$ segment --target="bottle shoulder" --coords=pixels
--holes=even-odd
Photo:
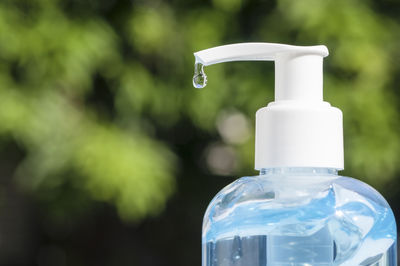
[[[265,176],[255,176],[243,177],[235,181],[221,190],[210,203],[205,214],[203,224],[203,233],[221,232],[230,227],[239,230],[250,230],[262,227],[265,232],[278,227],[285,228],[285,225],[297,223],[309,228],[311,231],[304,230],[305,234],[319,228],[310,225],[317,220],[326,221],[337,215],[346,215],[347,218],[372,217],[371,219],[377,220],[381,217],[394,220],[392,211],[383,196],[369,185],[357,179],[335,175],[309,176],[305,175],[293,176],[271,175]],[[396,223],[391,223],[394,227]]]
[[[342,176],[338,176],[338,178],[334,180],[333,185],[338,186],[349,191],[352,191],[369,200],[381,206],[386,208],[390,208],[389,204],[388,203],[384,197],[374,188],[368,184],[357,179],[349,177]]]
[[[245,176],[236,180],[219,191],[210,203],[208,207],[218,204],[230,206],[236,204],[254,200],[263,201],[268,204],[268,202],[287,202],[289,207],[291,202],[298,204],[310,197],[314,198],[320,193],[324,194],[330,189],[335,190],[336,193],[340,192],[339,187],[347,191],[353,192],[359,195],[357,198],[363,197],[380,205],[389,208],[389,205],[383,196],[375,189],[371,186],[357,179],[350,177],[335,175],[307,176],[307,175],[292,176],[290,177],[277,175],[267,176]],[[347,200],[353,199],[346,193]]]

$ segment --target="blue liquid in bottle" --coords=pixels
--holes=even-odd
[[[229,185],[219,192],[209,205],[204,218],[202,240],[202,266],[330,266],[334,265],[349,266],[397,266],[396,249],[396,226],[394,216],[387,202],[376,190],[358,180],[337,175],[337,171],[333,169],[313,168],[273,168],[262,170],[259,176],[241,178]]]

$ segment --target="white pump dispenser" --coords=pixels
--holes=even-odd
[[[323,101],[323,58],[329,54],[327,49],[324,45],[314,46],[297,46],[269,43],[242,43],[221,46],[201,51],[195,53],[197,74],[194,78],[194,83],[200,79],[206,82],[206,77],[203,70],[203,66],[232,61],[275,61],[275,101],[270,103],[265,107],[258,110],[256,114],[256,144],[255,167],[258,171],[265,168],[288,167],[322,167],[343,170],[343,141],[342,114],[340,110]]]

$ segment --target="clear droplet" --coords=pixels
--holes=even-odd
[[[207,77],[204,71],[204,66],[202,63],[196,62],[195,64],[193,80],[193,85],[194,87],[199,89],[204,88],[207,84]]]

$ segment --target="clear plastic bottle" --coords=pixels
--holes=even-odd
[[[203,248],[203,266],[396,266],[396,223],[389,205],[377,191],[358,180],[337,175],[338,170],[344,170],[342,112],[323,100],[323,58],[329,54],[326,46],[296,46],[266,43],[244,43],[215,47],[195,53],[196,62],[193,83],[196,88],[205,87],[207,79],[204,70],[204,66],[225,62],[251,60],[260,61],[275,61],[275,100],[256,112],[256,122],[255,169],[260,170],[259,176],[241,178],[225,188],[213,199],[207,210],[204,218],[202,242]]]
[[[336,169],[312,168],[273,168],[262,170],[259,176],[245,177],[239,179],[221,190],[211,202],[206,212],[203,224],[202,247],[203,266],[320,266],[340,265],[345,266],[367,265],[380,266],[396,266],[396,226],[393,214],[385,199],[373,188],[358,180],[337,175]]]

